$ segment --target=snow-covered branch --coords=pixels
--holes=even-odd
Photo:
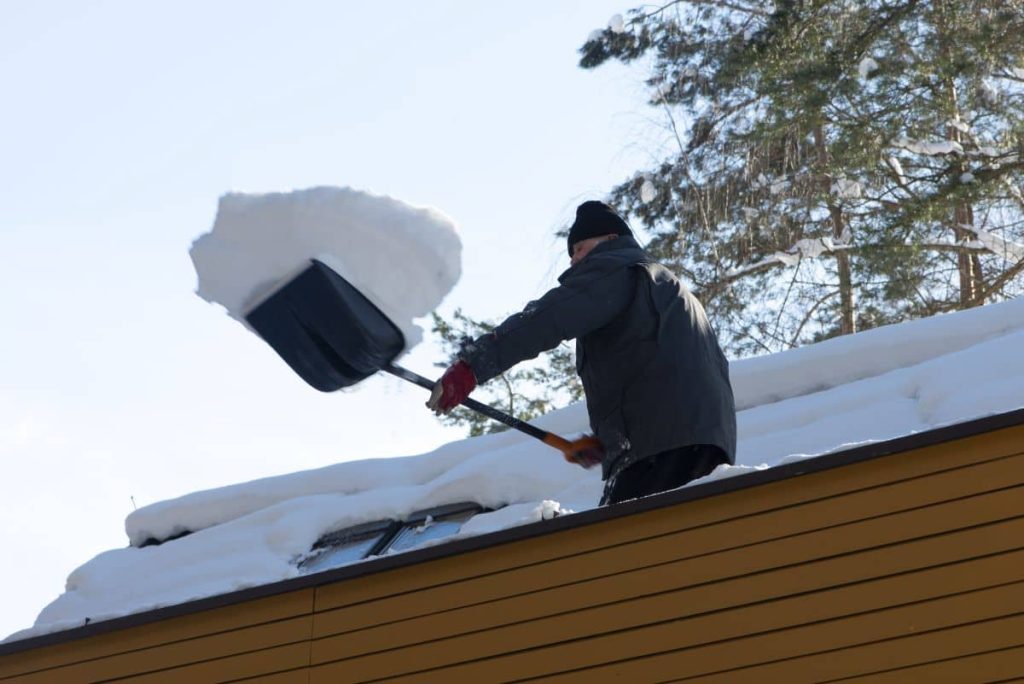
[[[765,258],[755,263],[729,270],[724,276],[726,280],[731,281],[746,275],[778,265],[785,266],[793,266],[803,259],[813,259],[821,256],[851,249],[853,245],[835,242],[829,237],[804,239],[799,240],[786,251],[777,251]]]
[[[961,144],[953,140],[929,141],[923,141],[915,140],[905,137],[900,137],[893,142],[894,146],[902,148],[913,153],[928,156],[935,156],[953,154],[964,154],[964,150]]]
[[[835,241],[827,237],[822,238],[802,239],[785,251],[778,251],[756,262],[728,270],[716,285],[720,286],[751,274],[777,267],[788,267],[797,265],[802,259],[812,259],[841,252],[856,252],[868,247],[864,245],[854,245]],[[932,242],[908,243],[905,247],[931,250],[976,253],[992,253],[1013,261],[1024,261],[1024,244],[1005,239],[981,229],[966,225],[959,226],[974,234],[977,239],[965,242]]]
[[[976,245],[988,251],[1009,261],[1017,261],[1024,260],[1024,244],[1009,240],[979,228],[962,223],[959,227],[976,235],[976,240],[966,243],[965,246],[971,246]]]

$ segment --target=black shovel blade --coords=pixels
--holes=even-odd
[[[353,385],[372,375],[395,359],[404,347],[404,338],[399,328],[351,284],[327,266],[316,260],[311,260],[311,265],[289,281],[245,316],[246,320],[257,332],[303,380],[320,391],[328,392]]]

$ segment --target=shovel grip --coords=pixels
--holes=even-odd
[[[574,440],[570,441],[551,433],[547,433],[543,440],[545,443],[561,451],[565,460],[571,463],[578,464],[577,456],[582,452],[592,450],[600,450],[603,448],[601,442],[595,437],[590,435]]]

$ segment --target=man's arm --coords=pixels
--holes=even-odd
[[[483,383],[524,360],[536,357],[539,353],[553,348],[563,341],[581,336],[603,327],[623,311],[634,295],[636,284],[634,269],[620,266],[603,270],[600,263],[588,264],[584,262],[578,266],[578,271],[565,278],[563,284],[549,291],[539,299],[529,303],[522,311],[509,317],[491,333],[480,337],[464,346],[459,357],[469,364],[478,382]]]

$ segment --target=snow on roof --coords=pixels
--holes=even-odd
[[[416,509],[469,500],[497,510],[470,518],[455,538],[481,534],[596,506],[602,485],[597,470],[586,471],[565,463],[558,452],[515,431],[452,442],[424,455],[352,462],[200,492],[141,508],[127,518],[126,529],[133,546],[102,553],[70,574],[65,592],[41,612],[34,627],[9,638],[24,638],[100,620],[294,577],[300,572],[295,563],[324,533],[374,520],[401,519]],[[738,406],[739,444],[736,467],[720,467],[705,480],[731,476],[870,442],[887,440],[1024,406],[1024,298],[976,309],[886,327],[777,354],[734,362],[730,369]],[[539,426],[571,437],[588,429],[584,404],[578,403],[537,420]],[[148,538],[165,539],[186,530],[194,533],[159,546],[135,547]]]

